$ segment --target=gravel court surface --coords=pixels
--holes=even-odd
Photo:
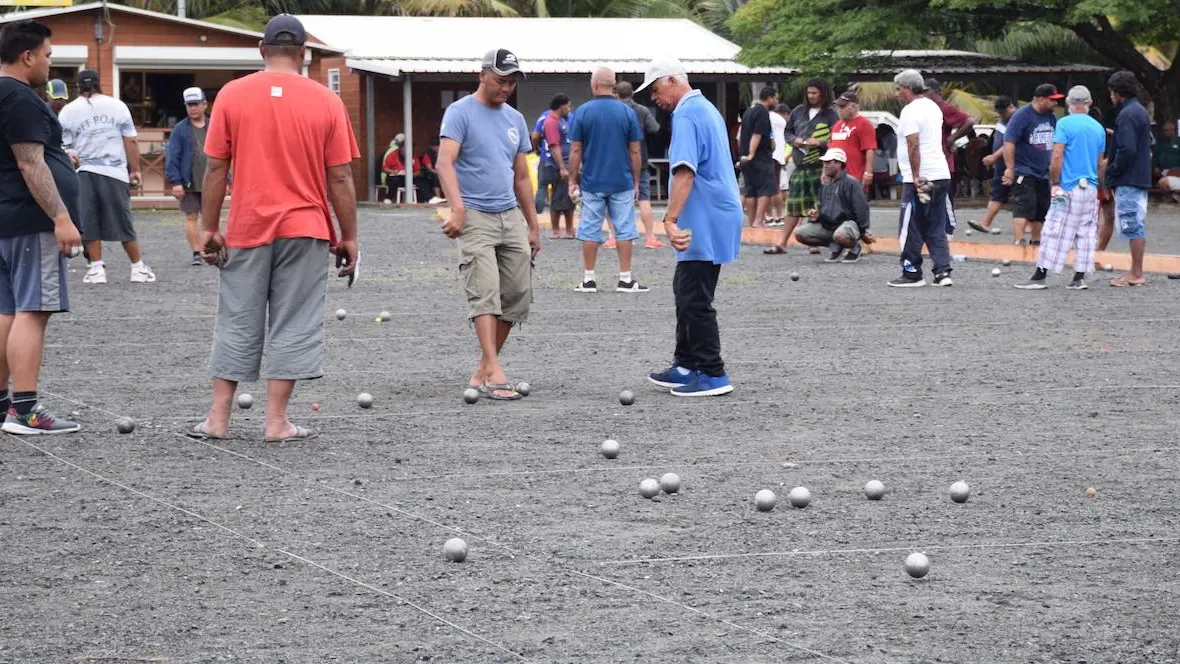
[[[991,263],[957,263],[954,289],[891,290],[897,257],[876,254],[855,265],[827,265],[795,248],[787,257],[764,257],[753,247],[724,276],[718,300],[725,354],[738,389],[730,398],[685,403],[645,386],[642,375],[667,363],[672,325],[671,253],[637,250],[636,274],[654,290],[646,296],[572,293],[580,268],[574,242],[547,242],[537,262],[535,315],[505,349],[509,375],[532,382],[535,394],[521,403],[464,405],[458,397],[476,357],[455,278],[455,251],[422,212],[364,211],[361,282],[350,292],[334,279],[328,293],[326,378],[297,388],[292,418],[323,433],[313,444],[263,444],[264,386],[242,386],[257,399],[253,411],[235,411],[233,438],[218,449],[182,439],[173,432],[204,413],[208,387],[204,372],[215,304],[215,271],[188,267],[177,214],[138,215],[144,246],[161,282],[143,287],[121,281],[126,259],[108,247],[109,285],[89,289],[74,274],[75,311],[51,324],[43,384],[49,405],[87,425],[83,434],[31,442],[129,488],[114,487],[4,436],[0,448],[0,503],[13,536],[0,544],[5,604],[30,607],[0,627],[0,661],[59,661],[89,657],[158,658],[163,661],[620,661],[652,654],[678,661],[1061,661],[1177,661],[1175,578],[1177,510],[1173,331],[1180,313],[1162,278],[1141,289],[1026,293],[1011,288],[1027,265],[990,277]],[[932,575],[915,583],[900,570],[905,551],[638,563],[649,558],[834,550],[978,545],[1034,543],[1022,548],[931,550]],[[684,494],[647,501],[637,494],[638,481],[669,471],[685,478]],[[463,532],[472,554],[464,565],[446,564],[439,550],[453,528]],[[785,494],[796,483],[811,488],[815,503],[804,511],[788,507]],[[781,505],[768,515],[752,509],[757,489],[774,488]],[[860,487],[875,476],[890,488],[881,504],[865,501]],[[973,485],[969,503],[954,506],[945,491],[958,478]],[[248,540],[127,490],[134,489],[233,529]],[[128,437],[114,433],[115,414],[135,416],[140,428]],[[597,451],[606,436],[622,441],[621,458],[608,462]],[[615,252],[602,251],[599,282],[613,280]],[[624,409],[616,399],[621,388],[637,391],[638,404]],[[352,577],[354,582],[277,552],[281,549]],[[361,390],[377,398],[372,411],[355,407]],[[433,618],[378,591],[396,594],[439,616]],[[1103,615],[1118,615],[1100,629],[1088,626]],[[387,324],[372,321],[382,309],[395,314]]]

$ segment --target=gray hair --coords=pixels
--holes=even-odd
[[[920,94],[926,91],[925,81],[921,73],[913,69],[908,69],[902,71],[894,77],[894,83],[898,86],[902,88],[908,89],[917,94]]]
[[[614,72],[610,68],[604,67],[600,67],[593,72],[591,82],[592,87],[609,87],[613,88],[616,84],[616,77]]]

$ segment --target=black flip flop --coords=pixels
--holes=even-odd
[[[977,222],[973,220],[970,220],[967,222],[969,227],[978,232],[988,234],[986,233],[990,233],[990,229]]]
[[[763,254],[770,255],[779,255],[787,253],[785,249],[778,245],[773,245],[763,250]]]

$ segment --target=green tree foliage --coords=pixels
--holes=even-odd
[[[1068,47],[1055,55],[1047,49],[1042,54],[1064,64],[1077,56],[1134,72],[1141,83],[1148,99],[1154,101],[1157,118],[1175,117],[1180,109],[1180,68],[1176,64],[1176,41],[1180,31],[1180,13],[1174,3],[1137,0],[944,0],[752,0],[732,15],[727,25],[744,49],[744,58],[753,65],[794,65],[810,72],[835,74],[851,72],[866,62],[859,55],[863,50],[921,48],[993,44],[1000,50],[1005,46],[1018,46],[1031,53],[1039,40],[1042,46],[1062,45]],[[1161,70],[1146,54],[1148,44],[1163,52],[1169,68]],[[1061,39],[1064,30],[1073,35],[1073,39]],[[1022,26],[1018,31],[1007,30],[1012,24]]]

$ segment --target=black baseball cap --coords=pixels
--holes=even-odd
[[[994,108],[997,113],[1002,112],[1014,104],[1010,97],[1003,95],[997,97],[994,103]]]
[[[927,90],[931,90],[937,92],[941,91],[942,86],[941,82],[934,78],[924,78],[924,84]]]
[[[499,76],[509,76],[516,75],[522,78],[527,76],[521,71],[517,57],[510,50],[500,48],[488,51],[484,56],[482,62],[482,68],[491,70]]]
[[[264,45],[287,46],[297,46],[304,45],[307,40],[307,35],[304,27],[300,20],[291,14],[280,14],[270,19],[265,29],[263,41]]]
[[[87,69],[79,71],[77,78],[77,84],[80,88],[84,89],[88,87],[97,87],[100,83],[100,77],[98,71]]]
[[[1065,95],[1058,92],[1056,86],[1052,84],[1046,83],[1037,86],[1034,92],[1034,98],[1047,98],[1055,100],[1064,99]]]

